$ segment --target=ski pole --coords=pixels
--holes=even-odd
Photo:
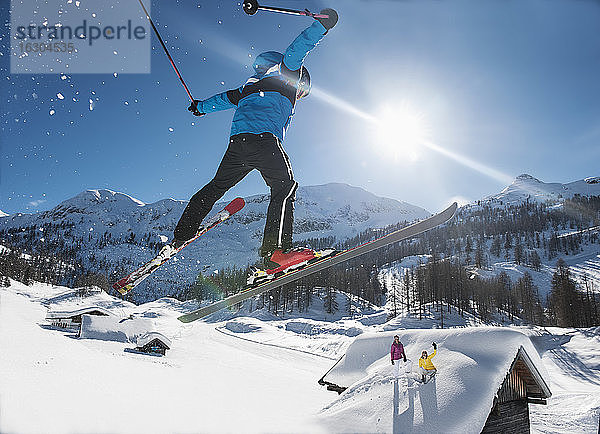
[[[253,15],[259,10],[295,15],[302,16],[308,16],[314,18],[322,18],[326,19],[329,18],[329,15],[323,14],[312,14],[307,8],[303,11],[291,9],[275,7],[265,6],[260,6],[257,0],[245,0],[243,3],[243,10],[249,15]]]
[[[143,9],[146,16],[151,25],[151,26],[159,40],[171,64],[180,80],[188,95],[192,103],[194,103],[194,99],[183,78],[175,64],[165,44],[145,7],[141,0],[138,0],[140,4]]]

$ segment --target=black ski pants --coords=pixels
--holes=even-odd
[[[298,184],[294,180],[289,158],[276,137],[269,133],[255,134],[246,133],[232,136],[227,150],[213,179],[191,198],[173,233],[177,240],[186,240],[192,238],[198,230],[202,221],[210,211],[215,203],[232,187],[240,181],[253,169],[258,169],[271,191],[270,203],[268,207],[263,242],[260,251],[261,256],[266,256],[277,248],[288,249],[292,247],[292,232],[295,195]]]

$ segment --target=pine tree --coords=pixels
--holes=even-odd
[[[578,304],[576,287],[576,283],[571,277],[570,271],[568,265],[561,257],[557,262],[556,267],[557,267],[552,279],[550,298],[550,305],[556,324],[562,327],[570,327],[577,326]]]
[[[510,233],[508,231],[505,236],[505,241],[504,245],[505,253],[505,259],[508,261],[510,258],[510,251],[512,247],[512,237]]]
[[[530,265],[534,270],[539,272],[541,269],[541,260],[539,255],[536,250],[532,250],[529,256]]]
[[[501,249],[501,243],[500,239],[497,235],[496,237],[494,237],[490,248],[490,252],[496,257],[500,257]]]
[[[410,310],[410,286],[411,288],[410,274],[408,268],[405,272],[403,279],[405,303],[407,312],[411,311]]]
[[[468,266],[471,262],[471,254],[473,250],[471,239],[469,236],[467,236],[465,246],[465,254],[466,256],[465,258],[465,262]]]
[[[475,266],[478,268],[483,268],[485,259],[484,254],[483,247],[483,243],[481,239],[479,239],[477,245],[477,247],[475,253],[475,257],[474,262],[475,260]]]
[[[325,311],[329,314],[335,314],[339,309],[336,296],[336,292],[332,287],[327,287],[326,290],[324,300],[324,305]]]
[[[522,263],[523,259],[523,248],[522,246],[519,238],[518,237],[514,248],[514,256],[515,262],[518,266]]]

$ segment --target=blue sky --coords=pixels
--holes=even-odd
[[[529,173],[547,182],[566,182],[600,174],[600,39],[597,31],[600,20],[600,2],[590,0],[448,1],[307,1],[263,1],[268,5],[316,10],[329,6],[339,11],[340,21],[306,60],[316,91],[308,98],[299,102],[284,144],[300,185],[342,182],[359,186],[379,195],[405,200],[435,212],[455,198],[471,201],[499,191],[518,174]],[[88,188],[105,188],[125,192],[147,203],[168,197],[187,199],[211,179],[226,148],[233,111],[221,112],[197,119],[186,110],[189,103],[157,40],[153,39],[152,74],[99,74],[13,75],[9,74],[8,8],[3,2],[0,11],[2,30],[0,65],[0,209],[9,213],[45,210]],[[249,66],[256,55],[267,50],[282,51],[312,19],[262,12],[250,17],[242,12],[237,1],[152,1],[152,14],[194,96],[201,99],[242,84],[250,73]],[[254,172],[227,194],[226,198],[268,192],[260,176]],[[404,118],[415,119],[416,132]],[[90,112],[88,99],[94,99],[94,109]]]

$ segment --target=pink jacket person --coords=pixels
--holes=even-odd
[[[391,360],[397,360],[404,359],[405,357],[404,348],[402,344],[403,343],[397,342],[399,343],[393,342],[391,346]]]

